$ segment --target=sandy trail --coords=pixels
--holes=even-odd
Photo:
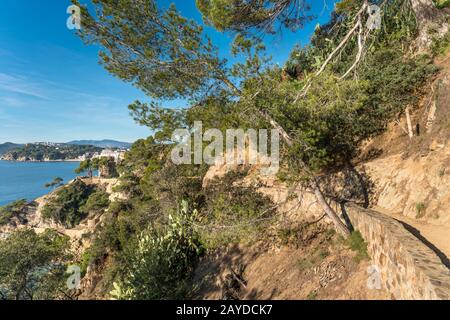
[[[396,214],[388,211],[387,209],[379,207],[373,208],[382,213],[392,217],[407,225],[406,228],[416,236],[423,241],[427,242],[436,248],[443,256],[441,254],[441,260],[446,260],[449,267],[450,261],[450,226],[446,225],[437,225],[429,223],[422,221],[415,220],[400,214]],[[409,228],[412,227],[413,229]]]

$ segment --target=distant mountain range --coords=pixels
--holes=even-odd
[[[67,144],[76,145],[90,145],[102,148],[117,148],[126,149],[130,148],[132,144],[127,142],[123,142],[112,140],[77,140],[73,141],[67,142]]]
[[[76,145],[44,142],[40,143],[27,144],[21,147],[12,149],[0,156],[0,160],[13,161],[19,161],[23,162],[36,161],[74,161],[81,160],[83,155],[103,152],[103,148],[90,145]]]
[[[22,147],[24,146],[22,144],[18,144],[7,142],[6,143],[0,144],[0,156],[6,153],[11,150]]]
[[[104,139],[106,140],[76,140],[64,143],[68,145],[85,146],[92,146],[101,148],[105,149],[106,148],[110,148],[127,149],[131,148],[132,143]],[[7,143],[0,144],[0,156],[5,154],[14,149],[23,148],[26,144],[18,144],[9,142],[5,142]],[[62,146],[65,144],[52,143],[48,143],[49,146],[53,146],[58,147]],[[30,143],[35,145],[42,144],[46,144],[47,143]]]

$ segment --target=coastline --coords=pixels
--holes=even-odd
[[[63,159],[53,160],[11,160],[0,158],[0,161],[2,161],[14,163],[52,163],[71,162],[82,162],[82,160],[78,159],[67,159],[61,160]]]

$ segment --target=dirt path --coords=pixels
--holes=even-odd
[[[427,246],[431,247],[440,257],[446,265],[450,268],[450,226],[444,225],[437,225],[409,218],[403,215],[397,214],[390,212],[384,208],[378,207],[373,208],[382,213],[392,217],[403,223],[406,229],[407,229],[426,244]]]

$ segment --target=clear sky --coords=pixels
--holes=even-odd
[[[70,4],[70,0],[0,0],[0,143],[9,141],[19,143],[42,141],[64,142],[81,139],[113,139],[130,142],[151,135],[149,130],[134,123],[128,112],[127,106],[136,99],[146,102],[147,98],[137,89],[113,77],[98,64],[98,48],[93,46],[85,46],[74,33],[66,28],[66,9]],[[274,63],[284,64],[293,46],[298,43],[304,45],[308,42],[316,24],[326,22],[333,7],[333,0],[314,1],[312,12],[319,17],[297,33],[285,31],[281,35],[265,38],[269,54],[273,56]],[[158,0],[164,7],[174,2],[183,14],[201,22],[201,18],[195,6],[195,0]],[[218,33],[207,27],[208,33],[226,58],[229,54],[229,44],[234,36]],[[184,105],[182,101],[174,101],[166,104],[180,107]],[[81,0],[82,4],[89,0]]]

